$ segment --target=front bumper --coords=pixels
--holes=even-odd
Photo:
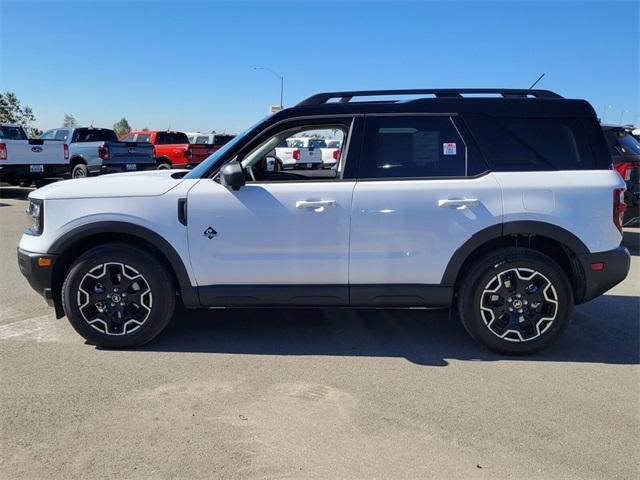
[[[23,165],[0,165],[0,181],[19,181],[37,178],[61,177],[69,173],[69,164],[38,164],[30,165],[27,164]],[[32,172],[30,167],[37,167],[35,166],[42,167],[42,172]]]
[[[18,264],[21,272],[35,291],[42,295],[50,306],[55,306],[54,303],[52,291],[53,268],[57,258],[56,255],[45,254],[29,252],[18,248],[17,251]],[[45,262],[40,259],[46,259],[51,262]],[[46,265],[42,264],[49,263]]]
[[[588,301],[604,293],[621,282],[627,277],[630,267],[630,255],[628,251],[625,247],[621,246],[616,249],[608,251],[578,255],[578,260],[581,264],[584,275],[584,294],[582,299],[579,303]],[[598,270],[593,267],[599,268],[602,263],[602,269]]]

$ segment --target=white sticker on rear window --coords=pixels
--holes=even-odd
[[[455,155],[457,154],[457,150],[456,143],[444,143],[443,146],[443,154],[446,155]]]

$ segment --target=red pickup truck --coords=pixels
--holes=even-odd
[[[153,131],[145,130],[143,131],[132,131],[123,136],[119,141],[130,142],[148,142],[154,145],[155,156],[157,169],[182,168],[191,168],[200,163],[210,155],[215,150],[209,145],[190,144],[187,136],[184,132],[166,131]]]

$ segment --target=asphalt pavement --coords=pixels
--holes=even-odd
[[[18,269],[14,250],[27,221],[24,212],[27,189],[0,187],[0,479],[193,479],[208,478],[243,479],[274,478],[420,479],[433,478],[631,479],[640,477],[640,229],[628,229],[624,241],[632,253],[632,271],[626,281],[601,297],[578,307],[572,323],[554,347],[533,356],[515,359],[492,354],[472,341],[454,315],[418,310],[226,310],[181,312],[155,342],[134,351],[107,351],[85,344],[64,319],[55,320],[51,308],[30,288]]]

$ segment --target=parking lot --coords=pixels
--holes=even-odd
[[[472,342],[454,315],[418,310],[245,310],[180,312],[159,339],[136,351],[107,351],[85,344],[64,319],[55,321],[52,311],[19,274],[14,251],[26,221],[24,213],[27,188],[0,188],[0,333],[2,377],[1,401],[1,478],[9,478],[412,478],[637,478],[640,471],[638,460],[640,421],[639,319],[640,315],[640,229],[627,229],[624,242],[632,253],[632,270],[626,281],[605,295],[576,309],[573,323],[555,346],[535,356],[515,358],[496,356]]]

